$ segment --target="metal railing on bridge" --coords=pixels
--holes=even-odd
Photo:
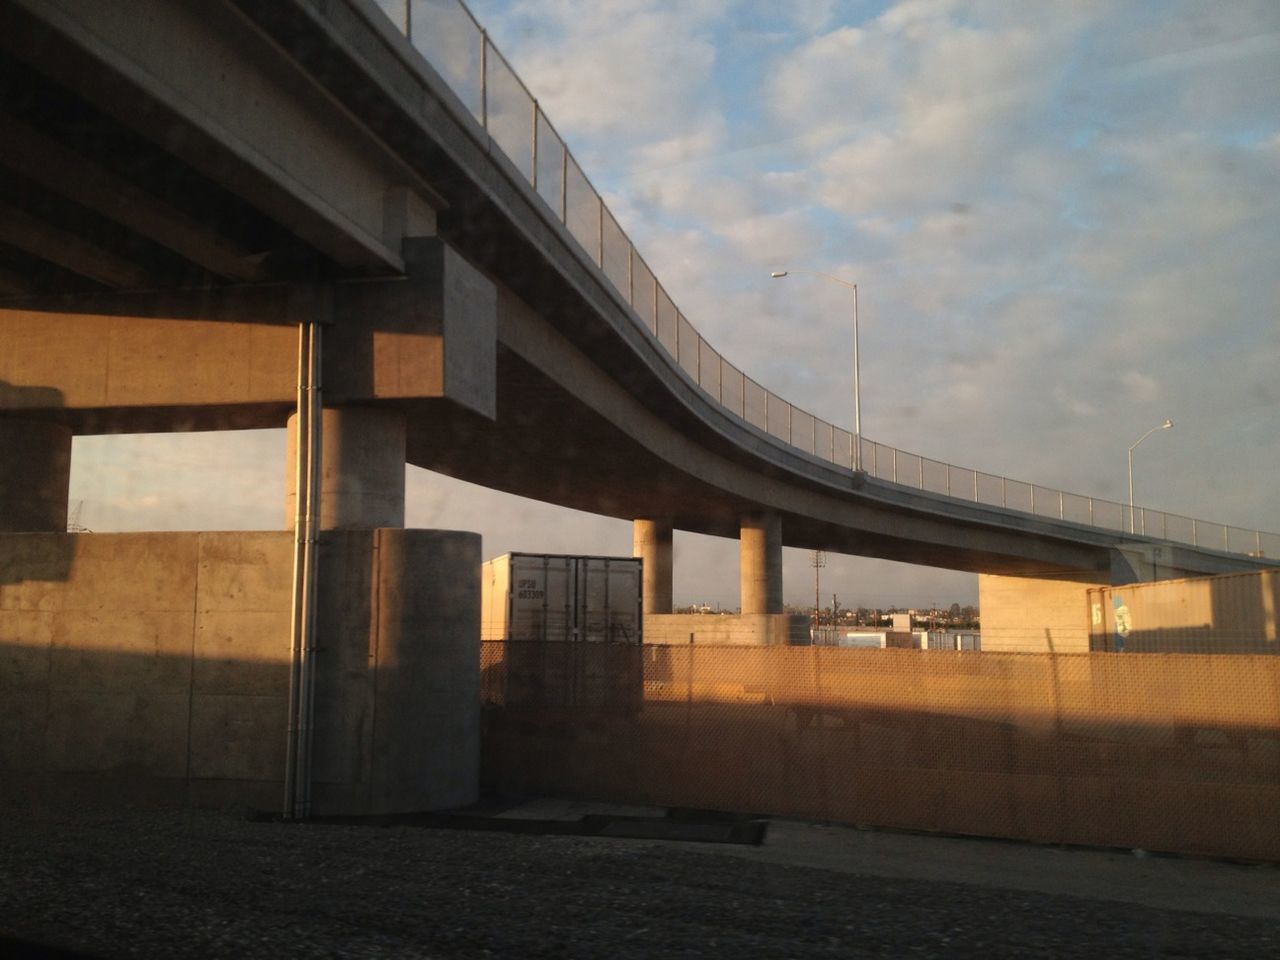
[[[682,372],[712,399],[746,423],[778,441],[825,462],[853,471],[855,435],[801,409],[761,385],[715,350],[685,318],[601,198],[534,97],[462,0],[376,0],[377,4],[437,72],[514,167],[630,307],[633,319],[654,337]],[[1280,558],[1280,533],[1240,528],[1137,506],[1131,517],[1128,505],[1007,478],[927,458],[861,437],[861,462],[866,472],[877,479],[957,499],[1120,532],[1130,529],[1136,534],[1237,554]]]

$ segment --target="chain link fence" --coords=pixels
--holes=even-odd
[[[854,436],[802,410],[757,383],[708,345],[676,306],[603,201],[536,100],[487,35],[483,27],[461,0],[377,0],[378,6],[448,84],[462,106],[481,126],[518,174],[564,226],[590,262],[594,263],[630,310],[635,323],[652,334],[684,375],[729,412],[781,443],[821,461],[853,470]],[[1280,558],[1280,535],[1188,518],[1030,484],[943,463],[859,437],[862,468],[872,477],[939,495],[1065,521],[1231,553]]]
[[[849,824],[1256,859],[1280,859],[1280,702],[1280,656],[1091,654],[1053,655],[786,647],[584,645],[569,655],[554,644],[484,645],[482,767],[489,788],[513,794],[541,794],[809,818]],[[560,667],[539,673],[540,664],[566,664],[571,656],[587,677],[613,677],[612,685],[569,680]],[[616,684],[624,677],[641,690],[619,697]],[[528,675],[518,679],[513,654],[520,658]]]

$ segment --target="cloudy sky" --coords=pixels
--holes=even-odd
[[[1167,416],[1177,425],[1148,439],[1134,456],[1137,500],[1173,513],[1280,531],[1280,95],[1280,5],[1271,0],[1075,0],[1061,3],[793,0],[475,0],[471,8],[535,95],[679,307],[714,346],[766,386],[820,417],[850,427],[852,334],[847,290],[808,277],[770,280],[770,270],[802,267],[857,281],[860,287],[863,431],[868,437],[941,460],[1122,502],[1127,498],[1126,447]],[[279,431],[211,436],[77,439],[72,495],[91,529],[245,528],[281,526],[283,475],[283,440]],[[480,530],[489,556],[509,550],[630,553],[630,526],[491,493],[410,468],[409,524]],[[973,575],[832,556],[822,586],[846,605],[970,602],[977,594]],[[737,603],[736,547],[732,542],[677,535],[676,602]],[[812,603],[813,578],[805,552],[787,551],[787,600]]]

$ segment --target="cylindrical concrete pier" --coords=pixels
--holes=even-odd
[[[633,521],[633,556],[643,560],[642,602],[643,614],[671,614],[673,609],[673,525],[670,519],[641,518]]]
[[[0,418],[0,532],[66,532],[67,523],[72,434],[70,427],[46,421]]]
[[[320,504],[319,523],[320,529],[362,529],[404,526],[406,439],[405,417],[402,412],[368,407],[323,408],[322,419]],[[288,528],[292,528],[295,517],[295,484],[296,412],[288,420],[285,521]]]
[[[783,600],[781,519],[777,514],[769,513],[745,517],[740,522],[740,589],[742,614],[775,614],[784,612]]]

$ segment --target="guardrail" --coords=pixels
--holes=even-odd
[[[536,100],[462,0],[374,0],[447,83],[465,107],[628,304],[637,323],[647,330],[694,383],[731,413],[770,436],[819,459],[853,471],[855,436],[797,407],[762,386],[709,345],[677,307],[603,201]],[[1194,519],[1138,506],[1131,512],[1127,505],[1011,479],[926,458],[860,437],[863,470],[877,479],[967,501],[1123,532],[1257,557],[1280,557],[1280,535]]]

